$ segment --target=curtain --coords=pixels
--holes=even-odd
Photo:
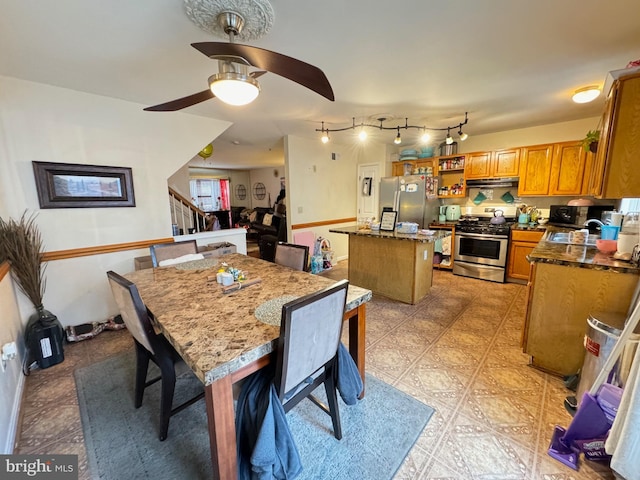
[[[229,180],[225,179],[219,179],[219,188],[221,200],[221,205],[220,210],[230,210],[230,205],[229,184]]]

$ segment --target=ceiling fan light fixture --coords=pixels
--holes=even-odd
[[[238,106],[246,105],[254,101],[260,93],[260,87],[257,81],[250,76],[235,72],[223,72],[209,76],[209,86],[212,93],[223,102],[231,105]]]
[[[597,86],[590,86],[577,89],[574,94],[571,99],[576,103],[588,103],[596,99],[600,94],[600,88]]]

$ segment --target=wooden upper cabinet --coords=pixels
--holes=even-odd
[[[491,177],[491,162],[492,152],[476,152],[474,153],[466,154],[465,163],[465,178],[487,178]]]
[[[502,150],[491,152],[476,152],[465,155],[465,177],[469,179],[479,178],[510,177],[518,176],[520,153],[520,148],[515,149]]]
[[[600,139],[593,172],[591,179],[589,193],[600,198],[612,198],[640,197],[640,170],[637,165],[640,156],[640,71],[614,80],[607,102],[603,119]]]
[[[518,193],[520,196],[527,195],[544,196],[549,194],[549,187],[551,172],[551,167],[554,149],[554,144],[547,144],[521,148],[520,175]]]
[[[583,186],[586,169],[587,159],[587,155],[582,146],[582,142],[567,142],[555,144],[551,167],[550,182],[548,195],[562,195],[566,196],[579,195],[584,193]]]
[[[499,177],[515,177],[519,175],[520,148],[517,149],[501,150],[493,152],[493,168],[494,176]]]

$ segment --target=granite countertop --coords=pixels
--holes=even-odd
[[[436,240],[451,236],[451,231],[447,230],[436,230],[434,234],[430,235],[416,234],[404,234],[395,232],[367,230],[356,227],[331,228],[328,232],[380,238],[416,241],[424,243],[435,242]]]
[[[527,231],[541,231],[543,232],[547,230],[547,225],[542,225],[535,223],[529,223],[525,224],[515,223],[511,228],[512,230]]]
[[[454,228],[455,226],[458,222],[456,221],[448,221],[443,222],[433,222],[429,224],[429,228]]]
[[[279,335],[279,327],[265,323],[256,318],[255,310],[262,305],[285,296],[301,297],[336,283],[331,279],[294,270],[240,254],[229,254],[213,259],[209,259],[209,263],[190,262],[173,267],[164,267],[131,272],[125,276],[136,285],[146,306],[152,311],[163,332],[204,384],[209,384],[273,351]],[[248,280],[260,278],[261,282],[228,294],[222,293],[222,286],[215,281],[216,272],[222,262],[246,272]],[[370,300],[372,295],[370,291],[350,284],[347,296],[346,312]]]
[[[546,234],[528,256],[529,261],[536,262],[571,266],[575,267],[605,270],[612,270],[624,273],[640,274],[640,268],[631,263],[614,259],[611,255],[605,254],[601,252],[594,246],[590,246],[558,243],[545,241]],[[576,229],[549,226],[547,232],[556,232],[571,231]]]

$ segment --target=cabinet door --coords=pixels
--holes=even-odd
[[[585,170],[586,158],[586,153],[582,147],[581,142],[563,142],[555,145],[551,169],[551,175],[549,193],[551,195],[563,195],[568,196],[581,194]]]
[[[507,277],[524,280],[528,280],[530,271],[530,266],[526,257],[535,247],[535,243],[513,241],[510,246],[510,253],[507,273]]]
[[[476,153],[465,154],[465,177],[470,179],[475,178],[488,178],[492,176],[491,167],[491,158],[492,152],[476,152]]]
[[[637,161],[640,156],[640,96],[640,72],[619,79],[618,91],[613,100],[613,107],[610,116],[610,131],[607,136],[601,134],[601,140],[605,138],[605,145],[598,145],[598,157],[604,155],[604,169],[603,175],[599,177],[603,183],[602,188],[596,194],[603,198],[640,197],[640,171],[637,167]]]
[[[492,176],[497,177],[514,177],[518,176],[519,172],[520,148],[516,149],[493,151],[492,166]]]
[[[520,169],[520,178],[518,192],[519,195],[534,195],[539,196],[544,195],[548,195],[551,169],[551,163],[553,155],[553,144],[549,144],[522,148],[522,155]]]
[[[590,175],[589,188],[589,194],[593,196],[601,196],[603,188],[606,162],[606,154],[610,142],[611,132],[611,123],[615,101],[617,94],[618,83],[616,81],[605,101],[605,108],[601,122],[602,126],[598,148]]]

